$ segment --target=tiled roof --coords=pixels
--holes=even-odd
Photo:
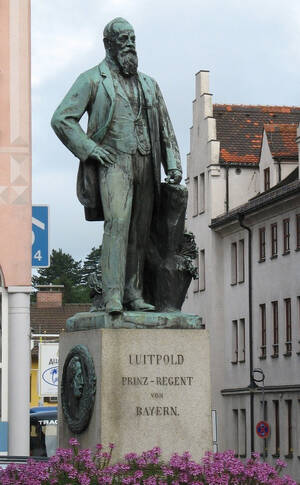
[[[297,131],[297,124],[265,124],[264,128],[266,132],[269,145],[273,158],[280,157],[291,157],[298,158],[298,149],[296,141]]]
[[[39,308],[34,304],[31,305],[30,314],[30,324],[32,329],[34,333],[39,333],[58,334],[62,332],[65,328],[65,324],[67,319],[77,313],[82,312],[89,311],[91,306],[90,304],[76,304],[68,303],[70,304],[65,304],[60,307]]]
[[[260,155],[264,124],[294,124],[298,125],[300,121],[300,107],[275,106],[227,105],[214,104],[213,109],[213,115],[216,120],[217,138],[220,142],[220,163],[235,163],[258,164]]]

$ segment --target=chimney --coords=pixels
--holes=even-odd
[[[62,298],[64,285],[55,285],[49,284],[51,285],[37,285],[36,287],[38,290],[37,294],[36,307],[39,308],[45,308],[62,307]]]

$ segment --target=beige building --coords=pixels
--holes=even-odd
[[[0,297],[1,347],[0,363],[1,385],[0,454],[21,455],[29,455],[29,382],[30,360],[30,322],[29,317],[31,282],[31,115],[30,88],[30,0],[2,0],[0,15],[0,51],[1,65],[0,88],[0,226]]]
[[[300,118],[300,107],[213,105],[209,87],[208,71],[200,71],[196,77],[196,98],[193,104],[193,125],[191,129],[191,151],[188,156],[187,181],[189,196],[187,227],[195,234],[199,252],[199,278],[190,287],[184,310],[201,315],[210,332],[211,344],[212,398],[215,429],[214,440],[215,450],[235,449],[238,456],[245,457],[255,450],[266,454],[266,459],[273,464],[277,457],[287,460],[289,473],[300,481],[300,382],[299,375],[300,353],[300,275],[298,270],[300,262],[300,185],[298,165],[299,161],[296,134]],[[266,441],[256,435],[256,424],[263,419],[270,423],[271,433]],[[265,399],[264,410],[261,385],[254,381],[262,375],[255,368],[261,369],[265,377]]]

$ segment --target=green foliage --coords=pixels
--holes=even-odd
[[[32,280],[33,286],[38,285],[64,285],[63,303],[90,303],[90,289],[88,286],[88,279],[89,275],[96,272],[99,279],[100,275],[100,261],[101,247],[97,248],[93,247],[91,251],[85,259],[83,265],[81,260],[77,261],[69,254],[63,252],[61,248],[57,250],[53,249],[50,258],[50,267],[39,269],[37,276],[33,276]]]
[[[82,282],[86,284],[88,284],[88,279],[90,275],[95,274],[96,274],[99,279],[101,276],[100,260],[101,252],[101,245],[97,248],[93,247],[91,251],[87,256],[83,264],[82,273]]]

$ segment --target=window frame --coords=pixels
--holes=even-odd
[[[278,231],[277,222],[271,224],[271,258],[276,258],[278,254]]]
[[[285,341],[286,351],[284,355],[287,356],[291,356],[292,352],[292,319],[291,298],[286,298],[284,299],[285,309]]]
[[[245,243],[244,239],[240,239],[238,243],[238,253],[237,257],[238,265],[237,271],[238,273],[238,283],[244,283],[245,281]]]
[[[198,215],[199,203],[199,187],[198,176],[194,176],[193,179],[193,217],[195,217]]]
[[[261,351],[260,359],[266,359],[267,353],[267,341],[266,322],[266,305],[265,303],[259,305],[260,309],[260,313],[261,331],[261,343],[260,347]]]
[[[204,291],[206,288],[206,278],[205,269],[206,271],[205,264],[205,249],[201,249],[199,252],[199,291]]]
[[[232,320],[232,356],[231,363],[233,364],[238,364],[239,352],[238,353],[239,348],[238,321],[239,320]]]
[[[272,312],[273,332],[273,342],[272,346],[273,348],[273,352],[272,357],[274,358],[278,358],[279,354],[279,331],[278,310],[278,301],[273,301],[271,302],[272,308]]]
[[[231,285],[233,286],[237,284],[238,270],[237,265],[238,267],[238,261],[237,256],[238,258],[237,251],[237,242],[232,242],[231,245]]]
[[[300,250],[300,214],[296,214],[296,250]]]
[[[201,172],[199,176],[199,185],[198,189],[199,199],[198,206],[199,204],[198,211],[199,209],[199,214],[201,214],[205,212],[206,205],[205,200],[206,196],[205,189],[205,172]]]
[[[283,219],[283,255],[289,254],[290,252],[290,218],[287,218]]]
[[[266,232],[265,227],[261,227],[260,229],[259,227],[259,262],[264,262],[266,257]]]
[[[270,167],[268,167],[264,169],[264,191],[266,191],[270,189]]]

